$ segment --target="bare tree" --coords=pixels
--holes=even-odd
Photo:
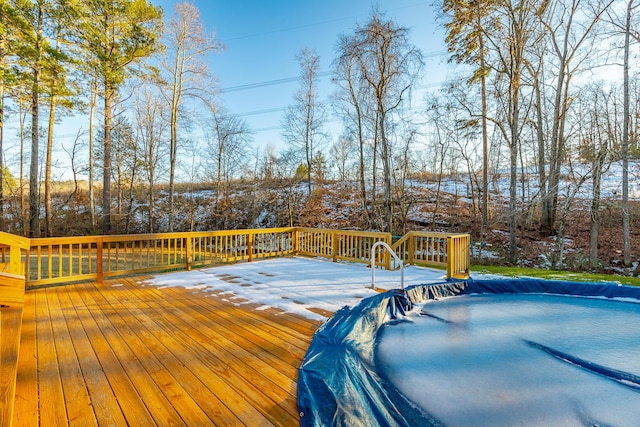
[[[553,88],[552,113],[549,117],[551,124],[551,132],[549,144],[546,151],[541,152],[549,151],[549,171],[543,208],[542,229],[547,232],[552,232],[554,228],[562,161],[565,150],[564,145],[567,139],[565,132],[565,126],[567,115],[571,100],[571,80],[579,72],[592,50],[593,35],[600,18],[614,0],[596,1],[584,6],[584,0],[573,0],[569,2],[550,2],[545,4],[537,12],[545,29],[551,47],[550,51],[554,56],[555,61],[547,61],[554,66],[555,71],[552,76],[553,81],[548,83]]]
[[[351,166],[349,160],[352,156],[356,147],[355,141],[347,137],[344,136],[339,138],[331,147],[330,154],[337,171],[337,178],[341,183],[345,183],[349,179],[351,179],[350,166]]]
[[[364,224],[363,228],[369,229],[373,226],[367,192],[366,177],[366,148],[370,138],[369,129],[367,125],[372,103],[357,60],[356,51],[358,43],[356,35],[344,35],[340,37],[337,50],[338,56],[334,63],[334,74],[333,81],[338,88],[333,98],[334,106],[343,120],[343,124],[348,135],[355,139],[358,147],[358,169],[359,195]],[[374,152],[373,164],[375,165],[375,150]]]
[[[452,161],[453,157],[451,153],[453,143],[450,131],[451,127],[448,122],[451,117],[446,112],[448,109],[447,101],[442,97],[431,95],[427,100],[427,116],[432,124],[432,135],[430,135],[430,139],[432,147],[432,160],[431,169],[436,173],[436,185],[435,206],[432,215],[432,226],[435,227],[436,223],[436,218],[439,212],[441,200],[442,183],[447,165],[447,161]]]
[[[213,120],[211,125],[212,137],[209,142],[209,145],[214,163],[216,190],[216,208],[218,206],[222,192],[223,183],[228,184],[231,178],[241,167],[242,162],[246,155],[245,148],[251,139],[251,133],[248,125],[246,121],[219,108],[212,111]]]
[[[206,61],[209,53],[220,52],[223,48],[221,42],[216,39],[214,34],[207,33],[201,21],[199,11],[196,6],[188,2],[176,4],[174,14],[167,24],[165,43],[167,48],[161,62],[165,75],[165,81],[162,92],[169,105],[170,111],[170,148],[169,152],[170,162],[169,185],[169,231],[173,231],[174,225],[175,172],[178,155],[178,123],[181,106],[185,98],[203,99],[208,102],[212,97],[211,79]]]
[[[319,148],[318,146],[323,135],[323,127],[326,121],[326,112],[324,104],[320,101],[317,92],[317,82],[320,63],[320,58],[314,50],[304,48],[296,56],[302,72],[301,84],[294,96],[293,103],[287,108],[283,122],[283,136],[294,152],[302,152],[302,157],[308,173],[308,191],[310,196],[312,191],[312,179],[314,175],[313,160]]]
[[[580,104],[577,110],[577,120],[582,124],[578,129],[581,133],[579,151],[582,160],[591,164],[591,180],[592,184],[590,212],[590,233],[589,260],[592,268],[596,268],[600,262],[598,254],[600,218],[601,192],[602,175],[607,170],[611,160],[610,151],[611,144],[616,137],[614,132],[610,131],[616,126],[611,122],[616,120],[611,113],[612,92],[606,93],[601,84],[595,83],[592,87],[586,88],[579,100]]]
[[[386,20],[376,12],[365,26],[357,28],[353,53],[355,57],[359,73],[366,84],[374,102],[375,120],[374,145],[379,146],[383,172],[384,192],[385,228],[392,233],[394,228],[391,186],[392,172],[392,142],[389,137],[395,114],[401,111],[408,101],[411,90],[416,83],[423,65],[421,52],[409,42],[409,29],[397,26],[392,20]]]
[[[156,232],[155,220],[156,184],[160,166],[167,153],[162,149],[167,129],[167,123],[163,114],[165,103],[158,97],[156,92],[148,85],[144,85],[137,93],[135,101],[136,123],[136,138],[141,154],[142,172],[147,182],[149,199],[148,210],[148,233]]]

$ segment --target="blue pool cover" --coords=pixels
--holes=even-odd
[[[344,307],[316,332],[299,371],[298,384],[298,405],[301,426],[439,426],[445,424],[417,408],[377,371],[375,361],[375,348],[378,331],[388,320],[387,315],[393,319],[411,309],[413,304],[423,301],[470,294],[544,294],[640,300],[640,288],[601,283],[583,283],[529,279],[506,279],[502,280],[472,280],[413,286],[403,290],[393,290],[364,300],[354,308]],[[584,366],[593,372],[615,377],[629,387],[640,390],[640,377],[620,371],[597,372],[606,368],[598,365]],[[553,354],[577,365],[589,363],[578,359],[572,360],[571,354]],[[555,351],[543,346],[542,351],[549,352]]]

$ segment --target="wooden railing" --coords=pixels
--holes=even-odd
[[[379,241],[391,245],[392,236],[388,233],[302,228],[285,228],[129,235],[95,236],[29,239],[29,252],[23,257],[27,286],[86,280],[102,280],[109,277],[210,266],[226,263],[289,255],[319,256],[337,261],[369,263],[373,245]],[[438,233],[410,232],[391,246],[403,263],[446,268],[448,277],[466,278],[469,272],[469,234],[453,235]],[[388,254],[376,249],[376,265],[389,269],[398,267]]]
[[[101,281],[107,277],[163,271],[184,269],[189,270],[193,267],[209,266],[224,263],[286,255],[294,252],[294,228],[278,228],[277,229],[174,233],[54,238],[31,239],[31,249],[26,259],[27,284],[38,285],[81,280],[94,280]]]
[[[327,258],[331,258],[334,262],[339,261],[346,261],[363,263],[368,264],[371,258],[371,251],[374,244],[381,241],[390,244],[392,237],[390,233],[370,232],[305,228],[296,228],[296,234],[297,248],[296,253],[301,255],[310,256],[319,256]],[[388,268],[389,264],[389,260],[382,248],[377,248],[376,253],[377,265]]]
[[[469,277],[470,257],[469,249],[470,241],[470,234],[459,234],[453,235],[445,233],[434,233],[411,231],[393,244],[392,248],[402,261],[411,265],[432,266],[439,266],[447,269],[447,277],[465,279]],[[390,268],[398,268],[394,261]]]
[[[17,366],[21,334],[22,316],[22,310],[25,292],[25,284],[24,267],[22,262],[24,253],[29,250],[30,244],[29,239],[16,236],[6,233],[0,232],[0,426],[10,426],[12,422],[16,385]]]
[[[471,238],[469,234],[448,235],[447,242],[448,247],[447,254],[447,278],[468,279],[470,272],[470,250]]]

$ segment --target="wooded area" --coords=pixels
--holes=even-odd
[[[284,149],[251,149],[252,131],[245,120],[228,109],[209,63],[210,55],[223,54],[224,46],[202,22],[197,7],[187,1],[166,12],[145,0],[1,0],[0,13],[0,230],[31,237],[293,226],[323,226],[329,211],[338,212],[344,223],[327,226],[403,234],[413,228],[436,225],[436,218],[454,196],[456,205],[462,198],[446,189],[442,181],[454,177],[466,183],[464,214],[476,242],[488,241],[491,230],[506,228],[509,237],[504,256],[516,264],[525,231],[535,229],[540,237],[555,236],[553,267],[562,268],[568,219],[575,210],[588,210],[590,244],[585,248],[591,268],[602,266],[599,230],[603,208],[619,212],[623,266],[633,266],[633,197],[629,183],[638,180],[630,166],[640,155],[637,138],[640,113],[637,56],[640,39],[637,0],[537,0],[465,2],[446,0],[439,4],[451,61],[459,62],[459,73],[425,97],[426,108],[416,108],[416,94],[428,79],[423,53],[411,40],[410,31],[375,10],[350,32],[338,36],[334,58],[321,58],[311,47],[299,50],[300,85],[282,119]],[[53,139],[59,118],[71,115],[86,121],[70,146]],[[56,182],[52,176],[52,151],[61,146],[68,155],[71,182]],[[620,192],[603,203],[602,176],[614,165],[621,167]],[[329,100],[320,98],[316,84],[322,75],[330,74],[335,91]],[[409,214],[428,199],[434,222],[421,224]],[[341,119],[340,137],[331,138],[327,123],[332,115]],[[440,228],[461,226],[457,216],[444,218]],[[437,189],[426,196],[415,191],[426,182]],[[587,204],[575,202],[586,187],[592,190]],[[4,150],[19,146],[19,158],[6,159]],[[496,183],[508,176],[505,197]],[[321,73],[320,61],[330,66],[330,73]],[[19,132],[4,132],[9,121]]]

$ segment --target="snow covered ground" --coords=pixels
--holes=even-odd
[[[230,301],[238,300],[237,304],[258,303],[264,308],[272,307],[318,320],[325,320],[327,318],[308,309],[313,308],[334,312],[346,305],[354,306],[362,299],[378,293],[371,288],[371,269],[363,264],[335,263],[325,259],[294,257],[292,258],[280,258],[243,263],[198,270],[159,275],[143,284],[156,286],[160,289],[167,287],[180,286],[205,294],[213,290],[224,291]],[[411,266],[404,269],[405,286],[438,282],[445,280],[445,271]],[[400,287],[400,272],[375,269],[375,283],[377,288],[391,289]]]

